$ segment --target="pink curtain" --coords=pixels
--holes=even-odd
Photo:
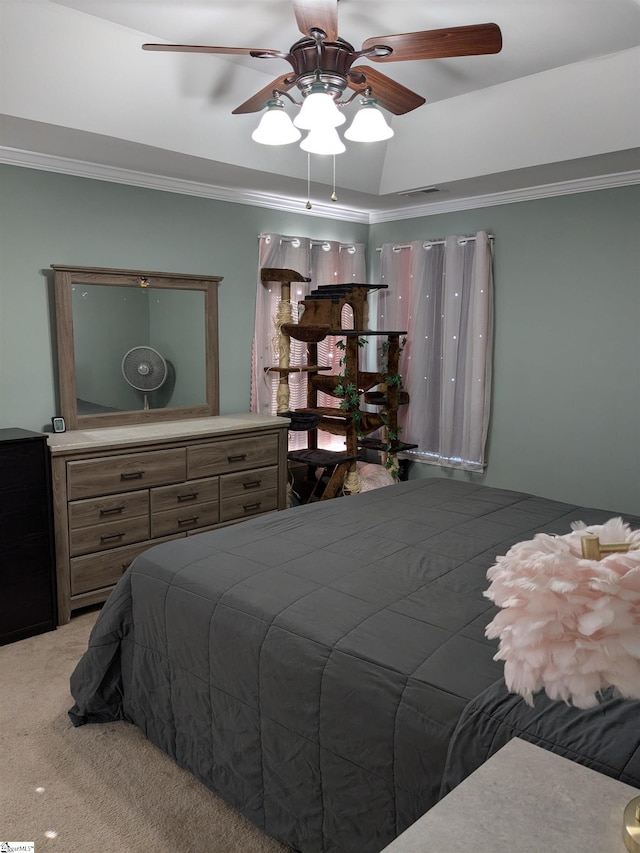
[[[381,255],[381,281],[390,287],[380,292],[378,303],[378,328],[408,330],[408,339],[400,364],[404,386],[410,395],[410,403],[401,409],[402,441],[418,444],[417,449],[407,452],[409,458],[443,466],[475,471],[483,470],[490,409],[493,322],[492,299],[493,287],[491,242],[486,232],[479,232],[473,238],[450,236],[443,240],[383,245]]]

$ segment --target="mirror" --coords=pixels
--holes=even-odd
[[[181,419],[219,414],[218,380],[217,287],[221,278],[166,273],[54,266],[61,413],[70,429]]]

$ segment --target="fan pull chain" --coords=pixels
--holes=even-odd
[[[308,196],[306,204],[306,209],[311,209],[312,205],[310,199],[310,153],[307,153],[307,196]]]
[[[336,156],[334,153],[333,158],[333,190],[330,199],[332,202],[336,202],[338,199],[336,192]]]

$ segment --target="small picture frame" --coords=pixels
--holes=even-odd
[[[65,421],[63,417],[52,417],[52,425],[54,433],[62,433],[66,431]]]

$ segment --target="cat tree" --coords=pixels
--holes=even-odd
[[[379,451],[387,468],[398,472],[397,453],[414,446],[401,442],[398,437],[398,407],[409,403],[409,396],[402,388],[398,369],[404,331],[381,331],[368,329],[368,296],[371,291],[387,287],[387,285],[341,284],[318,286],[299,305],[303,310],[298,322],[294,322],[290,298],[292,283],[310,281],[292,269],[262,268],[261,281],[281,283],[281,297],[275,320],[278,338],[278,365],[267,367],[265,371],[278,373],[277,412],[292,417],[292,428],[308,430],[308,449],[289,451],[288,460],[332,472],[321,496],[323,500],[360,491],[361,485],[357,469],[358,454],[363,448]],[[330,335],[342,339],[341,373],[326,375],[331,367],[318,365],[318,344]],[[288,381],[292,372],[307,372],[307,406],[290,412]],[[369,338],[383,339],[380,369],[373,371],[360,370],[360,354]],[[345,437],[345,450],[340,452],[318,449],[318,430]],[[306,365],[292,368],[289,363],[291,338],[305,343],[307,352]],[[340,407],[318,406],[319,392],[340,400]],[[354,329],[343,328],[342,320],[345,304],[353,311]],[[361,409],[362,403],[375,407],[377,411]],[[380,438],[369,437],[376,432],[381,434]]]

